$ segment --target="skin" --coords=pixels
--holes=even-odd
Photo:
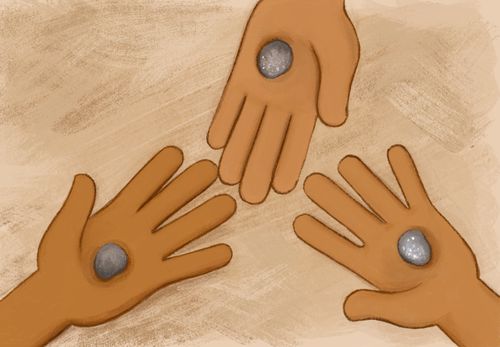
[[[246,27],[236,61],[208,133],[207,140],[210,146],[215,149],[225,148],[220,161],[219,176],[224,183],[232,185],[240,184],[240,195],[244,201],[254,204],[263,203],[272,186],[276,192],[284,194],[294,189],[299,178],[316,122],[317,116],[328,126],[339,126],[346,121],[350,88],[359,58],[359,43],[354,29],[345,11],[344,2],[339,0],[263,0],[257,4]],[[276,79],[265,79],[258,70],[257,57],[263,45],[277,38],[287,42],[293,50],[293,63],[289,71]]]
[[[88,175],[77,175],[67,199],[42,238],[38,252],[38,270],[0,301],[0,342],[10,346],[28,346],[45,344],[70,325],[89,326],[105,322],[126,312],[159,289],[173,283],[210,272],[226,265],[232,257],[231,248],[223,243],[182,255],[170,256],[176,251],[220,225],[234,214],[236,207],[235,201],[227,195],[216,196],[164,226],[159,226],[173,214],[211,185],[217,179],[217,168],[212,162],[204,160],[194,164],[164,186],[182,164],[182,152],[174,147],[166,147],[148,162],[115,198],[99,211],[92,215],[95,198],[95,184]],[[99,247],[108,241],[118,244],[128,253],[129,263],[124,272],[107,281],[99,280],[93,270],[93,259]]]
[[[339,171],[342,176],[370,208],[366,208],[356,201],[337,184],[321,174],[312,174],[305,181],[304,190],[308,197],[362,241],[362,246],[356,245],[313,217],[305,214],[296,218],[294,228],[298,237],[311,246],[360,276],[379,290],[357,290],[348,296],[344,305],[344,312],[349,319],[355,321],[373,319],[385,321],[402,327],[415,328],[437,326],[459,346],[500,346],[500,297],[481,280],[475,256],[469,247],[452,226],[437,210],[430,201],[410,155],[402,145],[395,145],[388,150],[388,158],[406,201],[400,201],[360,159],[354,156],[347,156],[339,164]],[[432,247],[432,259],[424,266],[417,266],[404,262],[398,254],[397,243],[398,237],[408,229],[421,229]]]

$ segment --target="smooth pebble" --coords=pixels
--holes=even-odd
[[[423,266],[429,262],[431,258],[431,248],[427,240],[424,235],[420,230],[416,229],[406,231],[399,239],[398,242],[398,250],[400,255],[402,259],[411,264],[419,266]]]
[[[293,57],[292,49],[287,43],[281,40],[275,40],[266,44],[261,50],[258,57],[258,66],[259,70],[263,76],[269,79],[273,79],[282,75],[288,71],[292,65]]]
[[[100,279],[104,280],[108,280],[111,278],[124,271],[127,266],[128,262],[128,257],[126,252],[121,247],[114,243],[107,243],[101,246],[96,255],[94,261],[94,270],[96,274]]]

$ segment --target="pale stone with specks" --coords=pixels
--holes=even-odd
[[[420,230],[416,229],[412,229],[405,232],[400,238],[398,242],[398,250],[400,255],[402,259],[411,264],[419,266],[423,266],[429,262],[431,258],[431,248],[427,240],[424,235]]]
[[[263,76],[269,79],[274,79],[286,73],[291,67],[293,60],[293,53],[291,47],[285,42],[281,40],[275,40],[266,44],[259,53],[258,60],[258,66],[259,70]]]

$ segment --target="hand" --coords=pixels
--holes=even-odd
[[[231,260],[232,252],[228,245],[220,244],[186,254],[168,257],[188,243],[215,228],[232,216],[236,209],[235,201],[228,195],[216,196],[164,226],[158,227],[170,216],[210,186],[217,177],[217,168],[212,162],[204,160],[194,164],[162,188],[182,164],[182,151],[173,147],[167,147],[158,153],[128,184],[111,202],[91,217],[95,196],[95,187],[91,177],[84,175],[77,175],[67,199],[43,237],[38,252],[38,271],[22,284],[22,288],[16,289],[0,304],[0,321],[12,327],[12,314],[20,315],[21,310],[27,316],[35,315],[23,310],[36,310],[32,305],[48,302],[43,308],[36,309],[37,314],[59,319],[42,332],[40,327],[45,321],[37,319],[37,332],[31,340],[19,341],[19,336],[23,337],[29,335],[16,325],[5,332],[0,329],[0,335],[3,341],[17,341],[20,345],[44,343],[70,324],[84,326],[100,324],[127,311],[157,290],[169,284],[209,272],[224,266]],[[93,263],[98,248],[109,241],[120,245],[128,254],[128,265],[124,272],[106,281],[99,279],[94,272]],[[26,317],[18,323],[26,324]]]
[[[428,197],[410,155],[403,146],[397,145],[388,150],[388,159],[406,200],[406,204],[400,201],[358,157],[346,156],[339,164],[339,172],[369,207],[371,211],[359,204],[335,183],[321,174],[313,174],[307,178],[304,187],[306,194],[320,207],[342,224],[362,241],[363,246],[359,247],[309,215],[301,215],[294,222],[295,231],[302,240],[360,276],[380,290],[357,290],[349,296],[344,305],[344,312],[350,320],[376,319],[390,322],[403,327],[416,328],[438,325],[455,341],[461,345],[492,346],[492,341],[499,342],[500,314],[498,297],[480,280],[475,256],[465,242],[451,225],[434,207]],[[416,266],[403,261],[399,254],[397,245],[399,237],[410,228],[423,231],[432,248],[432,259],[424,266]],[[475,329],[474,335],[463,336]],[[471,320],[464,324],[459,324],[466,319]]]
[[[219,175],[223,182],[231,185],[240,183],[240,196],[249,203],[259,203],[265,200],[271,186],[279,193],[286,193],[294,189],[299,178],[319,111],[320,119],[329,126],[340,126],[346,119],[350,87],[359,57],[358,41],[353,27],[345,11],[343,0],[263,0],[258,3],[249,20],[234,67],[208,133],[208,144],[215,149],[225,148],[220,163]],[[290,70],[280,77],[271,80],[263,77],[257,67],[257,57],[263,45],[276,38],[284,40],[291,46],[293,53],[293,62]]]

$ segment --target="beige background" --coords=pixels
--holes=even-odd
[[[65,197],[75,172],[88,172],[98,182],[98,208],[111,198],[149,157],[164,145],[176,145],[185,150],[185,166],[203,157],[217,161],[220,154],[207,147],[205,135],[233,61],[247,19],[255,0],[112,0],[8,1],[0,4],[0,298],[36,269],[36,249],[45,229]],[[339,180],[335,165],[347,153],[357,153],[395,188],[385,157],[386,148],[395,143],[405,144],[412,153],[433,201],[465,238],[477,255],[484,281],[500,292],[500,225],[497,219],[500,194],[499,175],[500,127],[497,84],[500,22],[497,0],[465,1],[353,0],[346,3],[360,37],[362,56],[352,93],[350,118],[343,128],[335,129],[317,126],[301,181],[310,172],[321,171]],[[351,323],[342,314],[342,301],[351,291],[368,285],[351,273],[306,246],[295,237],[291,225],[294,215],[306,211],[326,219],[306,198],[300,188],[285,196],[270,195],[265,204],[250,207],[239,200],[239,211],[231,221],[187,249],[222,241],[233,246],[234,258],[230,265],[218,272],[165,288],[121,318],[94,328],[70,328],[52,342],[51,346],[222,345],[281,345],[396,346],[449,346],[449,341],[438,329],[407,330],[379,322]],[[217,183],[195,203],[216,193],[229,192],[236,196],[237,190]]]

